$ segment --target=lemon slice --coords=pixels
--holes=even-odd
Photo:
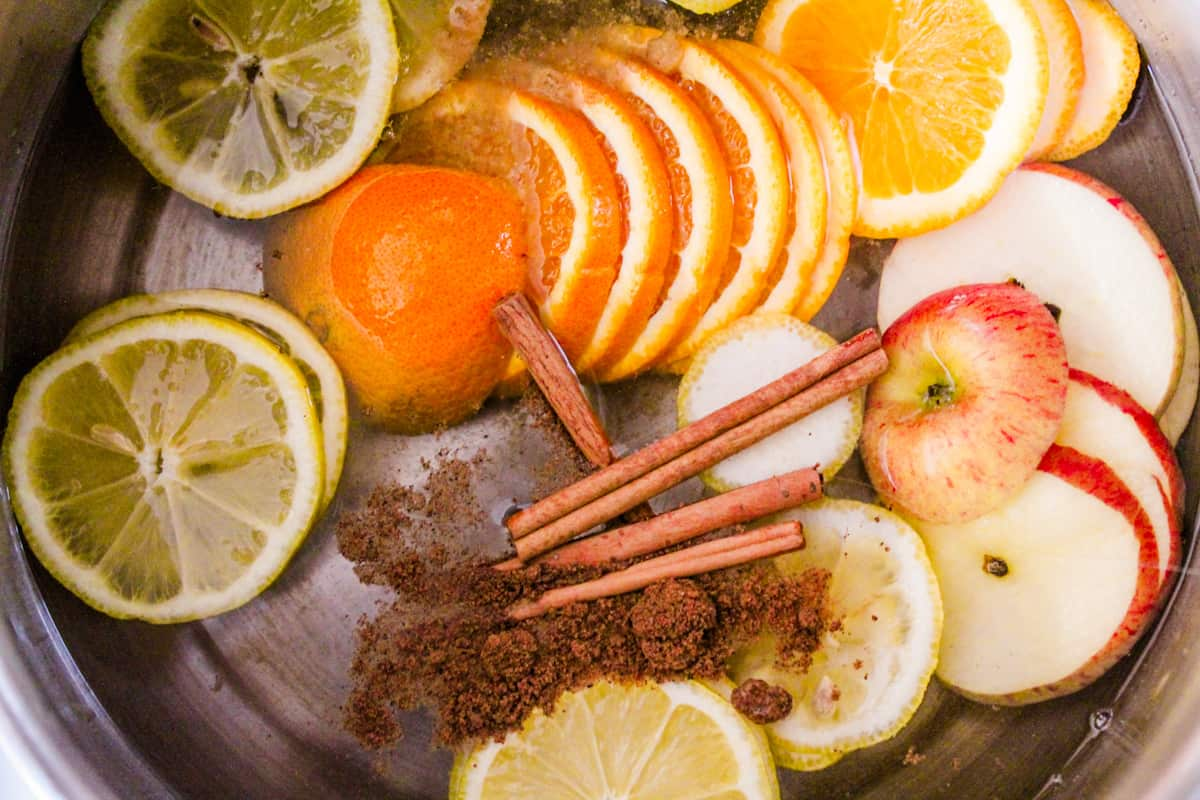
[[[129,320],[58,350],[23,379],[11,409],[3,445],[3,466],[15,510],[31,549],[52,574],[86,603],[112,616],[166,623],[206,617],[238,606],[260,593],[281,571],[314,520],[322,497],[323,458],[319,427],[302,373],[272,343],[241,324],[204,312],[184,311]]]
[[[677,399],[677,421],[681,428],[796,369],[837,344],[831,336],[802,321],[779,313],[759,313],[741,319],[707,340],[695,356],[679,388]],[[726,491],[793,470],[816,466],[826,481],[830,480],[853,454],[862,428],[864,392],[860,390],[836,401],[715,465],[699,477],[716,491]]]
[[[322,511],[332,499],[339,483],[344,461],[348,422],[346,395],[341,374],[336,364],[306,325],[277,303],[249,293],[217,289],[196,289],[132,295],[101,307],[80,320],[68,334],[65,342],[70,343],[129,319],[153,314],[190,308],[221,314],[251,327],[268,339],[293,360],[303,375],[322,430],[325,471]]]
[[[509,734],[502,742],[490,742],[457,757],[451,775],[449,796],[454,800],[573,797],[583,800],[682,798],[741,799],[778,798],[779,789],[767,742],[760,728],[746,721],[728,702],[698,682],[619,686],[601,681],[580,692],[563,694],[551,716],[538,711],[528,718],[521,731]]]
[[[701,14],[714,14],[727,10],[740,3],[743,0],[671,0],[674,4],[694,13]]]
[[[794,771],[818,771],[826,768],[840,761],[846,753],[833,751],[817,752],[794,752],[782,751],[782,758],[774,756],[778,765]],[[731,700],[732,693],[738,687],[727,677],[722,679],[704,681],[704,685],[710,688],[726,700]]]
[[[765,727],[778,763],[788,768],[809,769],[826,757],[874,744],[895,735],[916,712],[935,668],[943,618],[939,587],[923,544],[911,527],[897,516],[877,506],[848,500],[825,499],[779,516],[802,522],[807,543],[805,549],[775,559],[774,564],[784,574],[795,574],[814,567],[830,570],[829,607],[832,624],[807,673],[775,666],[775,642],[765,635],[734,655],[730,663],[730,676],[738,683],[752,677],[785,687],[793,696],[793,710],[786,718]]]
[[[398,67],[397,45],[387,0],[328,0],[319,4],[269,0],[223,4],[193,0],[120,0],[108,4],[91,25],[83,47],[83,67],[88,86],[103,116],[130,150],[156,178],[196,201],[230,217],[257,218],[280,212],[322,195],[348,177],[373,150],[386,121]]]
[[[431,97],[454,77],[473,55],[484,32],[492,0],[390,0],[400,56],[399,76],[392,93],[391,112],[398,113],[412,109]]]

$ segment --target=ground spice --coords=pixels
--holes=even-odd
[[[697,661],[703,650],[706,636],[717,624],[716,609],[710,596],[692,581],[670,579],[649,586],[644,590],[630,612],[630,623],[642,653],[652,667],[668,670],[685,670]]]
[[[533,497],[541,498],[588,475],[594,468],[575,446],[569,434],[546,399],[536,387],[531,387],[522,394],[516,411],[523,416],[528,427],[543,437],[548,447],[548,457],[538,465],[534,473]]]
[[[792,711],[793,699],[786,689],[768,683],[760,679],[753,678],[745,681],[732,692],[731,702],[738,711],[752,721],[759,724],[767,724],[781,720]]]
[[[513,603],[553,588],[598,577],[603,571],[595,567],[534,567],[503,573],[482,562],[458,531],[489,523],[473,487],[473,474],[488,458],[483,452],[466,461],[445,452],[422,486],[378,486],[361,510],[344,515],[337,524],[338,546],[363,582],[391,587],[397,598],[374,618],[359,621],[357,650],[351,669],[353,687],[344,710],[346,728],[368,747],[384,747],[404,735],[396,711],[425,707],[434,714],[436,740],[446,745],[498,737],[516,728],[536,708],[551,710],[560,694],[603,678],[628,681],[723,677],[729,655],[768,627],[777,640],[781,661],[805,669],[829,624],[824,604],[829,575],[820,569],[785,578],[765,564],[752,564],[680,580],[663,581],[640,592],[578,604],[516,623],[503,613]],[[520,407],[544,433],[562,436],[564,456],[553,465],[558,485],[573,480],[586,465],[566,461],[573,448],[550,411],[526,396]]]

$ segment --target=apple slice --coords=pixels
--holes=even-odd
[[[1085,174],[1058,165],[1034,164],[1022,167],[1007,178],[996,196],[980,211],[944,229],[899,242],[883,266],[877,319],[884,328],[919,299],[949,286],[1014,279],[1060,310],[1059,322],[1071,364],[1122,387],[1152,413],[1160,414],[1176,388],[1183,358],[1183,318],[1173,265],[1145,220],[1113,190]]]
[[[870,480],[886,504],[901,506],[908,515],[941,522],[964,522],[1000,506],[1026,482],[1057,434],[1064,408],[1068,379],[1066,348],[1052,315],[1035,295],[1013,284],[997,283],[956,287],[929,296],[908,310],[887,329],[882,340],[890,368],[869,388],[862,437],[862,455]]]
[[[1182,474],[1171,445],[1152,416],[1121,389],[1086,372],[1071,369],[1065,412],[1056,442],[1105,461],[1138,499],[1153,525],[1158,555],[1160,597],[1170,584],[1169,577],[1177,571],[1181,554],[1181,532],[1184,486]]]
[[[1112,469],[1102,461],[1061,445],[1052,445],[1034,476],[1010,502],[992,513],[966,524],[949,525],[912,521],[925,542],[943,594],[945,617],[937,674],[944,683],[969,698],[997,705],[1020,705],[1065,695],[1090,684],[1130,649],[1152,615],[1158,583],[1158,561],[1154,532],[1145,511]]]
[[[1180,379],[1168,405],[1159,418],[1159,426],[1172,444],[1177,444],[1190,422],[1200,388],[1200,333],[1190,303],[1180,283],[1179,290],[1184,319],[1184,355]]]

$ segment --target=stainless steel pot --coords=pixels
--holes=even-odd
[[[13,521],[5,493],[0,494],[0,614],[0,747],[16,759],[36,796],[49,798],[445,796],[449,754],[427,747],[428,722],[410,714],[407,740],[393,752],[365,753],[339,727],[356,620],[386,595],[361,587],[337,552],[328,520],[309,540],[277,586],[245,608],[210,621],[166,628],[110,620],[81,606],[31,561]],[[81,81],[76,48],[100,0],[0,0],[0,240],[2,387],[5,408],[22,374],[54,348],[77,317],[106,301],[133,291],[207,285],[258,290],[259,225],[223,220],[153,183],[104,127]],[[1200,581],[1186,573],[1155,636],[1100,682],[1069,698],[1024,709],[995,709],[967,703],[934,685],[916,719],[900,737],[811,776],[785,775],[787,797],[1061,797],[1178,798],[1200,795]],[[1200,297],[1200,237],[1196,179],[1200,172],[1200,6],[1193,0],[1114,0],[1144,46],[1153,73],[1136,112],[1103,149],[1080,164],[1124,192],[1156,226],[1194,302]],[[354,505],[381,476],[415,479],[420,456],[445,447],[477,448],[486,434],[493,453],[519,450],[522,433],[502,406],[440,439],[401,440],[358,428],[351,444],[351,465],[335,510]],[[839,292],[820,321],[837,336],[849,334],[872,306],[881,247],[860,242]],[[605,392],[617,438],[629,444],[670,423],[669,403],[653,402],[668,386],[650,381]],[[1179,446],[1191,483],[1200,479],[1200,436],[1191,429]],[[918,765],[901,766],[910,746],[926,757]],[[1195,519],[1196,486],[1189,493],[1189,530]]]

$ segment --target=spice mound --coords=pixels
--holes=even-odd
[[[723,678],[727,659],[737,649],[768,629],[776,640],[781,662],[807,666],[828,624],[825,603],[829,574],[818,569],[785,578],[764,561],[709,573],[687,580],[665,580],[637,592],[572,604],[529,619],[515,620],[505,612],[513,603],[534,598],[548,590],[600,577],[599,568],[536,566],[504,572],[444,543],[454,540],[455,519],[480,506],[467,481],[460,479],[471,463],[449,457],[431,471],[426,487],[379,486],[362,510],[343,516],[337,528],[339,546],[362,578],[391,586],[397,597],[374,618],[360,621],[358,647],[352,667],[353,687],[344,711],[347,729],[368,747],[384,747],[404,735],[398,712],[423,708],[434,714],[437,742],[447,745],[503,737],[537,707],[549,711],[562,693],[602,679],[626,681]],[[430,516],[429,493],[449,483],[461,488],[453,517]]]
[[[786,689],[756,678],[752,678],[745,681],[732,692],[731,702],[738,711],[753,722],[760,724],[767,724],[781,720],[791,712],[793,701],[791,696]]]
[[[716,609],[710,596],[690,580],[667,580],[647,587],[631,610],[630,623],[641,650],[647,661],[655,667],[671,670],[683,670],[696,662],[702,653],[706,634],[717,625]]]

